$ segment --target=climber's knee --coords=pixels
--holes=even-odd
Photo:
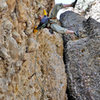
[[[66,33],[67,29],[60,26],[61,25],[55,24],[51,24],[51,26],[52,30],[53,30],[59,33]]]

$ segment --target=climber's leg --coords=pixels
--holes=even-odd
[[[72,7],[72,4],[63,4],[63,5],[64,8],[68,7]]]
[[[72,34],[76,33],[75,32],[71,30],[69,30],[65,28],[60,26],[61,25],[55,24],[51,24],[51,26],[52,30],[53,30],[59,33]]]
[[[56,4],[52,10],[50,14],[50,18],[56,18],[58,11],[64,7],[63,4]]]
[[[76,0],[71,4],[65,4],[63,5],[65,9],[67,7],[73,7],[74,9],[77,2],[77,0]]]

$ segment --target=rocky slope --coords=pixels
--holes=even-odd
[[[52,35],[45,29],[41,31],[36,34],[33,34],[33,28],[36,22],[38,24],[39,20],[37,19],[39,14],[43,15],[42,14],[43,8],[50,9],[50,4],[51,0],[39,0],[41,1],[33,0],[0,0],[0,100],[65,100],[66,98],[66,78],[65,69],[63,61],[63,43],[62,38],[58,34]]]

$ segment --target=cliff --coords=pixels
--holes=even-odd
[[[0,100],[68,100],[66,99],[73,100],[100,100],[100,67],[99,69],[100,63],[100,15],[99,17],[100,12],[98,8],[100,7],[100,2],[97,0],[86,0],[88,1],[82,0],[78,1],[73,13],[72,11],[68,11],[62,14],[60,20],[63,27],[74,30],[78,29],[80,34],[80,38],[76,38],[74,35],[63,35],[63,36],[55,32],[52,34],[45,28],[34,34],[33,31],[34,26],[39,23],[38,16],[43,15],[43,11],[44,7],[49,13],[52,7],[53,0],[0,0]]]
[[[49,7],[51,1],[47,0],[36,1],[34,0],[0,0],[0,100],[65,100],[66,96],[66,78],[65,69],[63,61],[63,42],[61,36],[55,33],[55,35],[51,35],[48,31],[47,29],[42,30],[39,32],[33,35],[33,31],[34,25],[39,23],[39,20],[37,19],[39,14],[43,15],[42,12],[45,7],[49,10],[50,5]]]

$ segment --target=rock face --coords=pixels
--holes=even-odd
[[[100,22],[100,9],[99,11],[100,5],[100,0],[95,0],[91,6],[89,8],[86,14],[86,17],[90,16],[97,21]]]
[[[64,36],[64,57],[63,54],[63,42],[62,37],[58,34],[54,32],[56,34],[50,34],[48,29],[44,29],[36,33],[37,34],[33,33],[33,29],[36,24],[37,26],[39,22],[38,17],[39,15],[43,15],[43,11],[44,7],[49,13],[55,0],[0,0],[0,100],[67,100],[66,93],[66,88],[68,83],[68,87],[67,92],[69,100],[100,100],[100,67],[99,69],[100,63],[100,24],[98,23],[100,18],[99,14],[99,10],[95,11],[94,9],[98,9],[99,7],[99,0],[95,0],[94,8],[90,5],[94,5],[90,2],[94,0],[87,0],[87,3],[82,0],[78,1],[76,8],[77,12],[79,13],[83,12],[88,18],[87,13],[91,16],[95,13],[97,17],[93,16],[96,20],[90,18],[87,20],[83,17],[78,14],[74,13],[70,11],[64,13],[61,17],[61,23],[63,27],[74,30],[79,29],[80,35],[80,39],[75,38],[73,42],[71,39],[70,35]],[[68,78],[68,82],[67,82],[66,74],[67,73]],[[65,64],[66,65],[66,73],[65,72]],[[83,5],[79,5],[80,4],[81,1]],[[83,6],[87,4],[89,6]],[[64,63],[63,61],[64,58]]]
[[[90,7],[93,3],[94,2],[97,0],[78,0],[75,8],[77,10],[75,11],[81,12],[79,13],[85,12],[89,9],[87,8],[91,8]]]
[[[74,10],[75,12],[79,13],[86,18],[90,17],[94,19],[99,22],[100,22],[100,9],[99,11],[100,5],[100,0],[78,0],[78,1]]]
[[[80,35],[81,33],[80,39],[72,41],[73,40],[68,41],[69,37],[68,36],[64,36],[64,59],[66,67],[66,72],[68,75],[68,87],[67,92],[69,100],[99,100],[100,98],[100,23],[99,23],[95,20],[91,18],[87,19],[87,20],[84,18],[75,13],[71,12],[65,12],[65,13],[61,15],[61,22],[63,26],[69,28],[70,26],[70,29],[75,30],[75,28],[74,26],[79,26],[77,28],[79,29]]]
[[[35,35],[33,32],[33,28],[35,24],[38,24],[39,20],[37,20],[39,14],[42,14],[43,10],[43,8],[50,9],[50,4],[51,0],[39,0],[41,1],[33,0],[0,0],[0,100],[66,100],[66,78],[65,69],[63,61],[63,42],[61,36],[55,33],[54,36],[50,34],[47,29],[41,30],[41,31],[36,33]]]

